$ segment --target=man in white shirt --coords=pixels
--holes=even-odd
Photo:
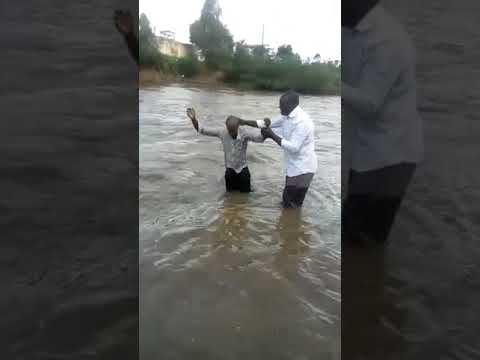
[[[271,122],[267,119],[260,121],[250,121],[240,120],[240,125],[247,125],[262,128],[262,134],[264,138],[270,138],[278,144],[284,151],[284,170],[286,178],[285,186],[283,194],[283,206],[287,208],[298,208],[302,206],[309,187],[317,168],[317,159],[315,151],[314,124],[308,114],[303,111],[299,105],[299,95],[291,90],[281,96],[280,101],[280,108],[281,116]]]
[[[350,174],[347,197],[342,210],[342,236],[348,241],[375,240],[379,242],[386,242],[396,214],[417,164],[423,159],[423,139],[422,122],[417,111],[417,101],[414,47],[402,26],[390,16],[376,0],[344,0],[342,6],[342,132],[347,139],[341,148],[350,150]]]

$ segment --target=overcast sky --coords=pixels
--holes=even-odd
[[[280,44],[291,44],[294,51],[300,54],[303,58],[312,57],[318,52],[323,59],[337,60],[341,58],[341,34],[340,15],[341,0],[295,0],[291,1],[279,0],[219,0],[223,12],[221,20],[228,28],[234,37],[234,41],[246,40],[248,44],[261,44],[262,24],[265,24],[265,44],[276,49]],[[175,32],[177,41],[189,42],[189,25],[199,18],[204,0],[139,0],[139,10],[147,15],[156,31],[169,30]]]

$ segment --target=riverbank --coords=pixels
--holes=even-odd
[[[238,90],[251,91],[282,92],[282,90],[269,89],[265,88],[264,89],[256,87],[254,83],[242,82],[237,83],[225,81],[225,75],[221,72],[209,73],[203,72],[200,74],[190,78],[188,78],[173,74],[167,74],[152,68],[141,67],[139,71],[139,85],[141,88],[148,87],[165,85],[175,83],[184,83],[198,86],[219,87],[228,87]],[[306,95],[315,95],[340,96],[340,91],[326,91],[325,93],[319,94],[303,93]]]

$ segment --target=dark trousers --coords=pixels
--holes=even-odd
[[[342,207],[342,241],[347,241],[360,242],[373,240],[382,243],[387,240],[397,212],[402,202],[404,195],[414,173],[416,165],[404,163],[386,167],[376,170],[361,172],[351,170],[348,188],[348,195]]]
[[[303,204],[305,198],[314,175],[310,173],[292,177],[286,177],[286,182],[285,187],[283,192],[283,196],[282,203],[284,208],[300,208]]]
[[[245,167],[240,173],[236,173],[233,169],[227,167],[225,174],[225,180],[226,188],[227,192],[238,191],[244,193],[251,192],[251,186],[250,177],[251,179],[250,173],[248,167]]]

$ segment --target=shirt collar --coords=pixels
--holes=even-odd
[[[301,111],[301,109],[299,105],[298,105],[295,109],[291,111],[289,115],[287,115],[287,117],[293,119],[297,118],[297,117]]]
[[[362,18],[356,26],[354,31],[361,32],[365,32],[369,30],[375,23],[377,17],[380,16],[381,10],[381,5],[377,4]]]

